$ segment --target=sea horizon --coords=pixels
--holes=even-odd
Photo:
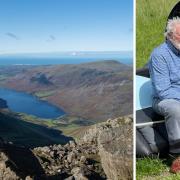
[[[92,51],[94,52],[72,52],[52,53],[32,53],[16,54],[12,54],[0,55],[0,65],[36,65],[65,64],[77,64],[91,62],[109,60],[114,60],[124,64],[132,65],[133,61],[132,53],[131,51],[117,52],[118,51],[111,52],[102,51],[104,52],[98,52]]]

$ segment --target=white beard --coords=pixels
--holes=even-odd
[[[174,41],[176,40],[171,40],[172,44],[179,50],[180,50],[180,42]]]

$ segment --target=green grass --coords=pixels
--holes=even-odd
[[[44,91],[36,92],[35,95],[40,98],[44,98],[50,96],[51,96],[57,91],[51,90],[53,91]]]
[[[19,115],[17,116],[21,118],[21,119],[26,121],[29,122],[36,124],[43,125],[49,127],[53,127],[57,125],[54,123],[54,119],[47,119],[39,118],[35,116],[31,115],[28,115],[24,113],[15,113],[15,115]]]
[[[154,48],[164,41],[164,32],[167,20],[167,18],[171,10],[178,1],[179,0],[136,0],[136,67],[138,68],[142,67],[146,64],[151,53]]]
[[[62,117],[55,119],[45,119],[36,117],[36,116],[24,114],[25,113],[14,113],[14,115],[18,117],[27,122],[44,126],[56,129],[62,131],[63,134],[67,136],[70,136],[76,139],[78,139],[83,135],[85,130],[86,130],[91,126],[86,126],[79,124],[74,123],[79,119],[79,117],[75,117],[66,115]]]
[[[171,161],[172,163],[172,159],[166,158],[168,159],[150,158],[144,158],[142,159],[137,159],[136,164],[136,179],[139,180],[180,180],[180,174],[173,174],[169,172]]]
[[[64,135],[72,137],[76,140],[79,140],[91,126],[80,126],[72,124],[73,125],[69,125],[65,127],[61,127],[60,129],[63,133]]]
[[[158,159],[145,158],[143,159],[139,159],[137,160],[136,169],[137,180],[139,179],[140,180],[142,177],[147,176],[159,175],[168,168],[167,167],[167,166],[163,164],[163,161],[157,158]]]
[[[1,123],[0,130],[0,135],[4,140],[12,142],[15,144],[30,147],[44,146],[50,144],[62,144],[66,143],[71,139],[68,137],[63,135],[61,131],[58,132],[57,130],[50,129],[44,126],[43,127],[41,123],[35,123],[35,119],[33,122],[32,120],[33,116],[29,118],[29,121],[25,119],[21,119],[19,115],[11,112],[9,111],[1,110],[0,113],[0,125]]]
[[[6,80],[7,79],[7,75],[4,75],[0,74],[0,81]]]

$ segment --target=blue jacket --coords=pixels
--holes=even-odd
[[[160,100],[167,99],[175,99],[180,101],[180,50],[176,49],[172,43],[168,40],[167,40],[162,44],[154,49],[150,57],[149,64],[150,78],[151,76],[153,90],[154,92],[154,96],[155,98],[159,98]]]

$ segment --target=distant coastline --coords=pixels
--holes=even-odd
[[[58,53],[49,53],[41,54],[43,53],[27,54],[1,54],[0,57],[0,65],[39,65],[68,64],[78,64],[82,63],[108,60],[115,60],[120,62],[124,64],[131,65],[133,64],[133,59],[132,52],[127,51],[129,52],[78,52]]]
[[[8,58],[1,58],[0,56],[0,65],[48,65],[65,64],[78,64],[92,62],[108,60],[115,60],[124,64],[128,65],[132,65],[133,63],[133,59],[131,58],[115,58],[107,59],[89,58],[55,58],[12,58],[14,57]]]

